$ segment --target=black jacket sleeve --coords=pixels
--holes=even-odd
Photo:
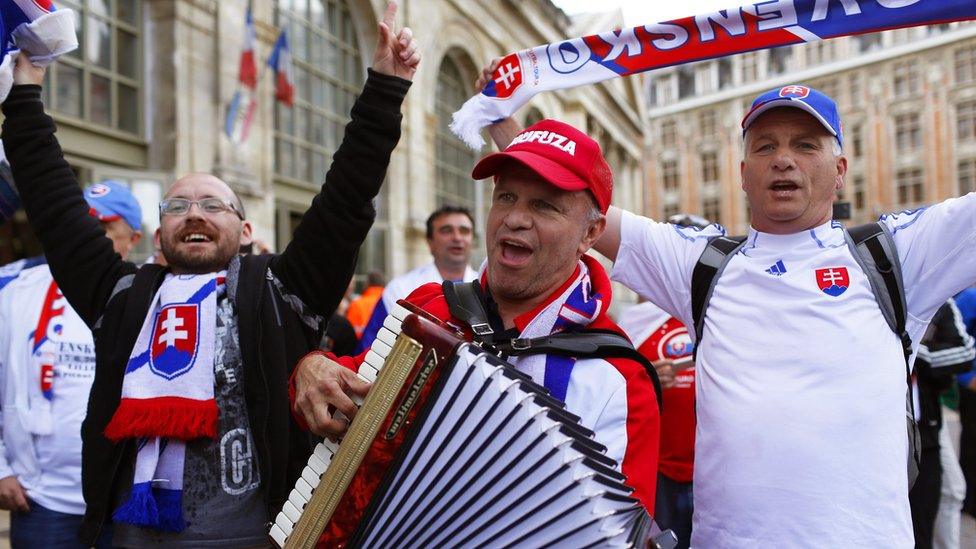
[[[391,154],[399,140],[401,119],[400,107],[410,85],[410,81],[370,71],[364,89],[352,108],[351,118],[320,192],[316,195],[295,231],[293,239],[284,252],[272,262],[271,269],[285,287],[318,314],[329,317],[339,303],[354,272],[357,254],[375,218],[375,210],[372,202],[384,180]]]
[[[919,347],[916,365],[920,379],[932,382],[952,379],[952,375],[970,370],[975,354],[973,338],[968,334],[960,313],[953,300],[949,299],[935,314]]]
[[[89,208],[73,172],[65,159],[55,135],[56,127],[52,118],[44,112],[40,85],[21,85],[13,87],[3,106],[4,120],[2,128],[3,144],[25,209],[33,229],[40,240],[52,272],[64,296],[89,326],[93,326],[98,319],[118,279],[135,271],[136,267],[119,256],[97,220],[88,215]]]

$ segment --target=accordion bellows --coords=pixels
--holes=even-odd
[[[537,547],[644,546],[652,523],[605,450],[562,404],[512,366],[425,319],[399,310],[404,330],[391,348],[371,391],[333,458],[317,447],[314,469],[325,469],[318,479],[306,473],[299,482],[312,490],[310,498],[292,496],[270,533],[278,544],[287,547]]]

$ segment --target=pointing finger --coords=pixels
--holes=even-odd
[[[382,22],[387,25],[388,28],[392,30],[394,26],[395,17],[398,9],[396,2],[390,1],[387,5],[383,17]]]

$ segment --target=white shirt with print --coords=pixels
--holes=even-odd
[[[692,545],[698,547],[913,547],[913,534],[908,500],[905,367],[899,340],[886,324],[865,276],[847,247],[840,223],[830,222],[810,230],[784,236],[750,231],[746,245],[730,261],[717,284],[707,310],[698,357],[696,466],[694,476],[695,507]],[[881,218],[893,234],[904,277],[908,307],[908,331],[916,346],[933,314],[946,299],[976,281],[976,195],[972,194],[927,208]],[[704,229],[680,228],[624,213],[621,245],[612,276],[692,327],[690,286],[693,269],[709,238],[725,233],[717,224]]]

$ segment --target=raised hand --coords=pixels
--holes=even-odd
[[[13,72],[13,85],[19,85],[30,84],[41,85],[43,81],[46,70],[44,67],[39,67],[31,63],[27,55],[22,52],[17,55]]]
[[[412,80],[421,59],[417,43],[408,27],[395,31],[395,17],[397,10],[397,3],[392,1],[387,6],[382,21],[378,23],[379,38],[372,65],[373,70],[380,73],[399,77],[408,80]]]

